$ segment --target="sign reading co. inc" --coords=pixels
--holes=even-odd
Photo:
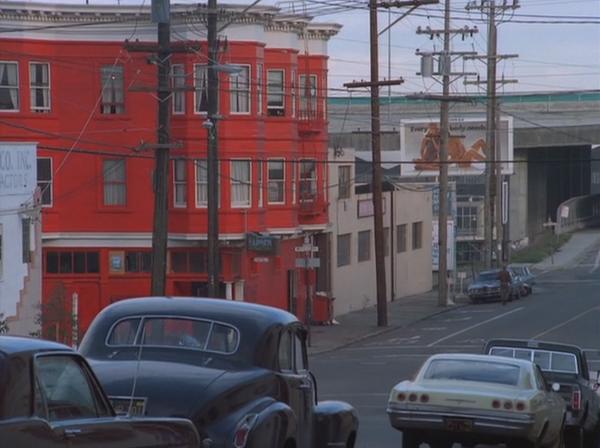
[[[36,173],[37,169],[36,152],[36,145],[31,143],[0,143],[0,196],[32,194],[37,185]]]

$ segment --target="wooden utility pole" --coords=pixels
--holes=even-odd
[[[484,226],[484,235],[483,258],[484,268],[489,269],[493,264],[492,254],[496,253],[496,264],[501,264],[505,257],[503,240],[505,232],[503,228],[502,213],[502,183],[501,146],[498,141],[497,129],[499,120],[497,94],[497,62],[502,59],[518,57],[518,55],[497,55],[497,11],[503,13],[510,9],[516,9],[520,6],[516,0],[511,6],[505,2],[497,5],[495,0],[491,0],[487,2],[469,2],[466,6],[466,10],[479,10],[488,14],[488,30],[487,55],[483,58],[476,56],[472,59],[478,58],[487,60],[487,80],[465,81],[466,85],[486,84],[487,88],[486,119],[487,162],[485,166]],[[508,80],[503,78],[500,83],[505,84],[518,82],[515,80]]]
[[[219,48],[217,33],[217,0],[208,0],[207,19],[208,60],[207,67],[207,98],[208,102],[207,119],[204,124],[208,131],[207,178],[208,186],[207,190],[208,200],[207,208],[208,216],[208,232],[207,236],[208,244],[208,296],[213,297],[219,297],[220,260],[219,243],[219,194],[218,141],[218,78],[217,63]]]
[[[348,88],[370,88],[371,100],[371,140],[372,162],[372,194],[374,217],[374,228],[377,304],[377,326],[388,326],[385,262],[384,243],[383,211],[383,204],[381,154],[381,124],[379,87],[403,84],[403,79],[379,81],[379,37],[380,33],[378,29],[378,7],[390,8],[394,7],[411,6],[415,7],[424,4],[438,3],[438,0],[424,0],[385,2],[379,2],[375,0],[369,0],[370,36],[370,61],[371,69],[369,82],[365,81],[348,83],[343,85]]]

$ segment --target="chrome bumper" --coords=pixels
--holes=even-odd
[[[451,419],[463,419],[472,422],[472,428],[468,433],[472,435],[483,434],[487,436],[496,436],[511,439],[515,438],[535,440],[536,436],[532,433],[535,421],[531,414],[511,412],[494,411],[464,410],[453,408],[426,406],[411,407],[389,404],[387,410],[391,425],[398,430],[413,429],[425,429],[451,433],[447,426],[446,422]]]

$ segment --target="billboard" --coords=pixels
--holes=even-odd
[[[19,195],[32,195],[37,185],[37,174],[36,145],[28,143],[5,143],[0,143],[0,196]]]
[[[420,119],[418,120],[402,120],[400,126],[401,148],[400,155],[402,163],[401,176],[435,176],[439,170],[440,132],[439,120]],[[449,124],[450,134],[448,145],[449,176],[482,175],[485,171],[486,162],[489,158],[488,149],[486,141],[486,120],[484,116],[479,118],[464,118],[451,120]],[[513,136],[513,124],[512,117],[500,117],[498,126],[496,143],[500,149],[502,165],[502,174],[508,175],[513,173]]]

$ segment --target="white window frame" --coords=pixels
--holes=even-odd
[[[250,115],[252,110],[252,72],[251,65],[247,64],[236,64],[234,65],[243,69],[247,69],[246,82],[245,88],[233,87],[233,80],[244,76],[242,72],[235,74],[230,74],[229,78],[230,84],[229,92],[230,96],[230,115]],[[239,111],[234,110],[234,99],[238,97],[241,94],[247,94],[247,110],[243,111]]]
[[[250,208],[252,203],[252,166],[251,159],[233,159],[230,163],[230,178],[231,200],[231,208]],[[248,172],[248,177],[249,177],[247,181],[240,180],[235,177],[234,165],[241,162],[245,162],[247,164]],[[245,186],[245,190],[247,191],[247,196],[244,200],[240,201],[234,200],[234,186]]]
[[[199,110],[200,104],[202,103],[198,104],[198,97],[200,90],[197,85],[199,79],[204,82],[204,95],[206,95],[206,99],[207,109],[208,109],[208,64],[194,64],[193,67],[194,93],[194,114],[201,115],[206,115],[208,111],[206,110]],[[198,76],[197,72],[201,67],[204,72],[203,78]]]
[[[173,206],[176,208],[183,208],[187,207],[187,159],[173,159]],[[183,187],[183,199],[180,198],[178,194],[180,190],[181,192],[181,187]],[[183,163],[183,171],[178,171],[178,165]],[[178,173],[183,173],[183,178],[178,178]]]
[[[261,63],[257,64],[256,82],[257,88],[256,90],[257,94],[257,115],[262,116],[264,111],[263,108],[263,97],[264,91],[263,93],[264,71],[264,65]]]
[[[35,112],[51,112],[51,70],[49,62],[31,61],[29,65],[30,109]],[[38,65],[47,67],[47,86],[33,85],[33,68]],[[35,96],[34,93],[39,90],[47,92],[47,100],[48,104],[45,106],[34,106],[34,100]]]
[[[271,158],[267,160],[267,188],[268,192],[267,203],[270,205],[281,205],[286,203],[286,193],[285,189],[286,181],[286,172],[285,168],[286,166],[286,162],[285,158]],[[283,177],[282,179],[271,179],[269,165],[272,162],[281,162],[282,165]],[[282,185],[281,189],[282,193],[282,201],[271,201],[270,192],[270,186],[271,182],[275,182]]]
[[[295,118],[297,113],[297,91],[298,81],[297,72],[296,70],[292,70],[291,75],[292,76],[291,81],[291,96],[292,110],[291,114],[293,118]]]
[[[171,65],[171,86],[175,89],[183,89],[186,85],[186,81],[185,64],[179,63]],[[174,90],[172,100],[172,113],[175,115],[182,115],[186,113],[186,90]],[[176,99],[180,99],[179,100],[181,107],[179,109],[176,107],[177,103]],[[179,74],[175,72],[179,70]]]
[[[195,202],[196,208],[206,208],[208,205],[208,161],[205,157],[204,159],[194,159],[195,181]],[[199,200],[200,186],[204,186],[206,193],[206,200]],[[204,180],[200,181],[200,171],[206,174]],[[205,167],[200,167],[202,163]]]
[[[304,192],[302,188],[299,188],[300,192],[300,201],[310,202],[316,200],[318,193],[318,167],[316,159],[300,159],[299,174],[298,178],[300,186],[304,182],[310,182],[310,192],[313,196],[302,198],[302,195]],[[314,162],[314,177],[310,177],[302,178],[302,167],[305,162]]]
[[[296,204],[297,200],[297,176],[298,164],[296,160],[292,160],[291,163],[291,178],[292,200],[292,204]]]
[[[301,117],[307,118],[316,116],[318,105],[317,106],[318,98],[318,76],[315,74],[301,74],[299,78],[300,102],[300,109]],[[310,85],[309,96],[306,95],[306,80],[310,79]]]
[[[12,65],[16,65],[16,85],[13,86],[9,85],[0,85],[0,89],[5,89],[9,92],[9,96],[11,90],[16,90],[17,93],[16,98],[16,108],[12,109],[0,109],[0,113],[4,113],[8,112],[10,113],[15,112],[19,112],[21,104],[20,99],[20,82],[19,65],[18,61],[7,61],[1,60],[0,64]]]
[[[103,195],[103,201],[102,203],[104,207],[126,207],[128,202],[127,179],[127,160],[124,158],[106,158],[102,160]],[[107,181],[106,176],[106,171],[105,162],[118,162],[123,164],[123,179],[118,181]],[[110,186],[118,186],[123,188],[123,198],[122,202],[120,201],[112,203],[107,203],[107,193],[106,188]]]
[[[53,206],[53,157],[38,157],[37,159],[41,159],[48,160],[50,161],[50,178],[47,182],[46,180],[41,181],[38,179],[36,179],[37,185],[40,189],[41,196],[40,200],[42,204],[42,207],[48,207],[48,208]],[[50,192],[50,201],[47,205],[43,203],[43,193],[46,184],[50,186],[48,188]],[[45,185],[43,189],[40,184]],[[36,164],[38,163],[36,159]],[[39,170],[38,173],[39,176]]]
[[[264,189],[263,185],[264,181],[264,166],[263,160],[256,160],[257,166],[257,180],[258,196],[258,200],[257,207],[262,208],[264,204],[264,195],[263,193]]]
[[[102,115],[123,115],[125,112],[125,69],[123,65],[104,65],[100,67],[101,83],[101,99],[100,106]],[[116,102],[117,92],[118,92],[116,80],[112,78],[111,82],[104,78],[104,69],[112,71],[111,75],[118,72],[121,76],[120,82],[121,92],[121,102]],[[105,99],[111,97],[114,102],[105,102]]]
[[[281,116],[281,117],[285,116],[285,69],[267,69],[267,115],[277,117]],[[277,72],[281,74],[282,82],[281,89],[274,92],[272,92],[273,86],[269,79],[269,74]],[[281,96],[281,106],[271,106],[269,103],[269,97],[271,94],[274,95]],[[281,115],[276,113],[271,115],[270,111],[282,111]]]

